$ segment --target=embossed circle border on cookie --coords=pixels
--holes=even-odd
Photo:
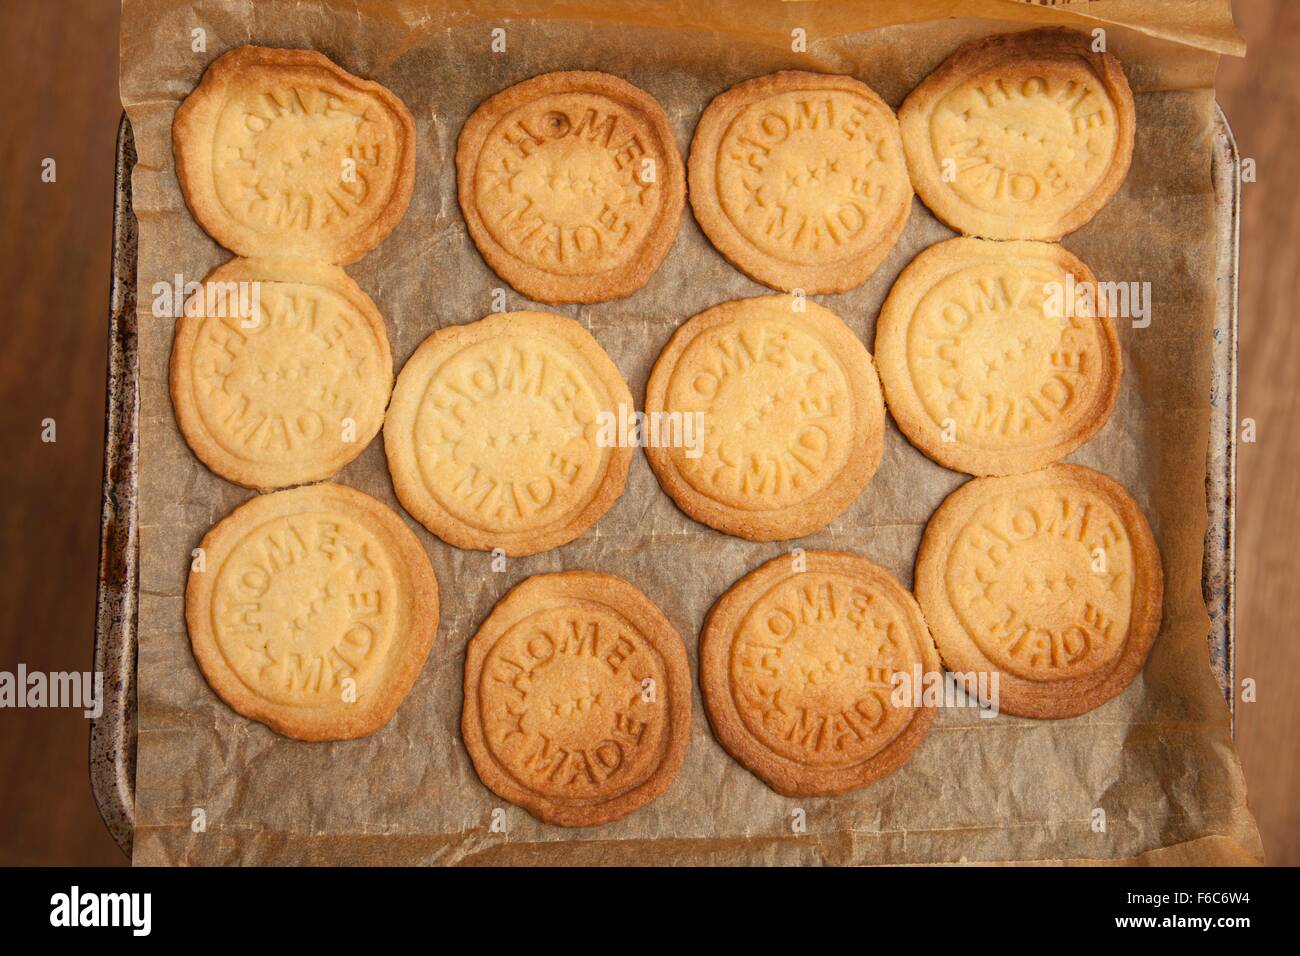
[[[190,571],[185,590],[185,619],[195,660],[211,688],[232,710],[287,737],[307,741],[342,740],[368,736],[388,723],[414,685],[436,639],[439,621],[439,590],[436,575],[421,543],[395,512],[374,498],[346,486],[324,483],[256,496],[234,509],[209,530],[200,543],[207,568],[201,572]],[[221,565],[250,529],[277,518],[342,509],[378,537],[382,537],[398,574],[402,609],[395,624],[393,660],[387,663],[388,681],[381,695],[351,704],[344,717],[308,706],[294,707],[271,703],[252,691],[227,663],[211,626],[212,606]]]
[[[394,384],[392,356],[384,319],[371,299],[342,269],[329,264],[304,260],[235,258],[215,269],[202,283],[249,282],[289,283],[319,286],[343,298],[360,314],[375,342],[384,379],[373,422],[359,422],[354,442],[340,442],[337,454],[308,469],[292,463],[255,463],[236,457],[210,431],[198,406],[193,368],[194,352],[205,323],[217,318],[183,315],[176,321],[169,367],[169,391],[178,426],[192,452],[214,473],[235,484],[254,489],[273,489],[322,480],[332,476],[360,455],[379,432]]]
[[[648,93],[618,77],[598,71],[559,71],[539,75],[513,85],[484,100],[467,119],[456,142],[457,198],[473,242],[490,268],[520,293],[536,301],[551,304],[603,302],[625,297],[642,288],[662,263],[676,237],[685,200],[686,176],[675,134],[661,105]],[[479,158],[490,134],[503,117],[523,105],[546,96],[569,93],[587,93],[609,99],[634,112],[655,132],[663,159],[656,173],[662,202],[640,248],[618,267],[587,275],[561,275],[520,259],[496,241],[479,211],[476,200],[476,177]]]
[[[702,113],[692,140],[688,162],[689,198],[696,220],[717,251],[735,267],[754,280],[779,291],[803,290],[806,294],[839,293],[859,286],[871,276],[896,245],[909,217],[914,193],[908,174],[898,122],[892,109],[867,85],[849,76],[801,71],[782,71],[741,82],[715,97]],[[870,247],[854,256],[819,267],[782,262],[759,248],[740,231],[723,209],[716,185],[718,154],[732,121],[749,106],[775,96],[798,91],[836,91],[859,95],[876,107],[894,135],[900,176],[907,193],[895,216]]]
[[[1105,302],[1098,298],[1099,315],[1091,320],[1097,324],[1099,342],[1108,360],[1106,387],[1097,389],[1093,410],[1069,435],[1017,449],[975,448],[961,441],[945,442],[916,391],[908,359],[908,342],[918,304],[938,285],[964,269],[1032,253],[1074,275],[1076,282],[1096,284],[1096,278],[1085,264],[1061,245],[1029,241],[996,241],[957,236],[923,249],[897,278],[878,315],[874,353],[887,407],[905,438],[930,459],[947,468],[979,476],[1015,474],[1040,469],[1061,459],[1092,439],[1110,418],[1118,397],[1123,368],[1119,342],[1113,323],[1105,314]],[[963,255],[963,261],[954,265],[942,261],[948,255]],[[936,279],[930,273],[941,267],[944,272]]]
[[[838,315],[812,301],[805,302],[806,312],[793,313],[791,295],[769,295],[723,302],[693,316],[676,329],[655,362],[645,388],[645,415],[664,412],[668,386],[676,367],[690,346],[700,337],[738,317],[743,322],[745,309],[761,307],[779,317],[789,317],[801,332],[817,335],[839,364],[849,386],[856,419],[846,463],[839,473],[809,500],[783,508],[750,511],[728,507],[700,493],[679,473],[674,454],[682,450],[648,445],[644,452],[662,489],[688,517],[724,533],[757,541],[788,540],[817,532],[854,503],[875,474],[883,455],[884,423],[884,399],[874,361],[864,345]],[[851,369],[845,359],[851,355],[864,364]]]
[[[1147,520],[1130,493],[1108,476],[1080,465],[1057,464],[1038,471],[1010,476],[973,478],[950,494],[934,513],[926,527],[916,559],[914,577],[917,598],[946,667],[953,672],[999,671],[999,709],[1009,714],[1040,719],[1058,719],[1083,715],[1122,693],[1142,669],[1159,630],[1162,615],[1163,572],[1159,551]],[[1123,649],[1109,669],[1089,676],[1056,681],[1030,681],[999,670],[982,652],[962,626],[947,594],[946,566],[953,547],[971,515],[985,502],[1024,489],[1072,485],[1104,498],[1123,522],[1133,549],[1134,577],[1129,627]]]
[[[913,645],[926,673],[940,673],[941,661],[923,616],[912,595],[888,570],[852,552],[814,550],[806,552],[806,571],[793,572],[789,554],[776,557],[743,576],[722,595],[708,613],[701,633],[699,655],[700,683],[705,709],[716,739],[731,756],[783,796],[832,796],[865,787],[897,771],[908,761],[927,736],[936,711],[933,707],[920,707],[907,725],[878,752],[850,766],[834,768],[812,767],[772,751],[747,728],[735,702],[730,663],[738,629],[752,608],[775,588],[801,575],[823,572],[861,583],[888,596],[902,616],[911,620]]]
[[[584,571],[568,571],[531,576],[510,590],[495,606],[467,644],[463,687],[462,738],[480,780],[488,789],[547,823],[571,827],[596,826],[622,818],[662,795],[676,780],[689,746],[691,733],[691,678],[685,645],[679,633],[658,607],[632,583],[613,575]],[[479,706],[479,691],[484,665],[493,647],[515,624],[539,610],[572,602],[597,603],[625,621],[658,657],[670,686],[660,700],[666,699],[668,723],[664,753],[657,766],[641,784],[610,799],[589,799],[563,802],[528,788],[499,762],[485,738]]]
[[[244,45],[227,52],[209,64],[198,86],[189,94],[176,111],[172,126],[172,149],[180,189],[195,220],[217,243],[243,257],[271,257],[289,255],[326,261],[341,265],[355,262],[381,243],[393,230],[406,212],[413,191],[415,171],[416,129],[412,115],[401,99],[378,82],[357,77],[317,51]],[[229,216],[216,192],[212,164],[217,121],[231,85],[239,82],[240,73],[249,66],[266,66],[287,71],[325,70],[338,82],[383,103],[404,130],[392,193],[383,209],[363,231],[323,253],[318,250],[291,250],[283,236],[265,236]]]
[[[575,320],[551,313],[525,311],[493,314],[470,324],[444,327],[430,335],[417,348],[399,374],[384,424],[384,446],[389,470],[399,502],[424,527],[450,545],[463,549],[490,551],[500,546],[509,557],[520,557],[547,551],[575,540],[604,516],[622,494],[633,455],[632,447],[611,447],[605,473],[593,494],[575,515],[557,526],[554,521],[543,529],[495,533],[473,528],[445,510],[424,487],[413,434],[422,402],[432,379],[424,370],[447,350],[459,350],[511,330],[561,339],[604,385],[616,412],[621,404],[631,413],[634,400],[619,370],[595,338]],[[417,372],[419,387],[411,385]]]
[[[1093,53],[1089,36],[1067,28],[1049,27],[976,39],[961,45],[911,92],[900,107],[898,114],[906,159],[913,186],[922,201],[939,220],[962,234],[990,239],[1055,241],[1086,224],[1106,205],[1127,176],[1134,146],[1135,108],[1131,90],[1117,59],[1109,53]],[[966,79],[992,71],[1002,64],[1021,65],[1034,62],[1049,71],[1063,60],[1082,61],[1097,78],[1114,107],[1117,125],[1116,157],[1095,188],[1065,215],[1044,223],[1026,226],[1024,215],[998,216],[971,208],[948,188],[931,147],[929,121],[938,103]]]

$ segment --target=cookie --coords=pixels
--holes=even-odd
[[[340,268],[323,263],[283,259],[233,259],[210,274],[176,323],[170,367],[170,389],[177,421],[187,442],[199,459],[225,479],[251,488],[276,488],[328,478],[359,455],[380,429],[393,383],[393,364],[384,321],[372,301]]]
[[[173,149],[180,186],[194,218],[218,243],[240,255],[306,258],[340,264],[356,261],[376,246],[393,230],[407,208],[414,182],[416,133],[413,118],[401,100],[380,84],[355,77],[315,51],[242,46],[223,55],[209,65],[199,86],[181,103],[173,122]]]
[[[777,557],[744,576],[720,598],[706,619],[700,647],[700,678],[705,708],[715,735],[727,751],[777,792],[787,796],[830,796],[863,787],[899,769],[926,738],[935,710],[897,701],[894,674],[938,674],[941,662],[913,597],[889,571],[852,553],[809,550],[804,570],[796,570],[792,556]]]
[[[325,483],[254,497],[216,524],[201,541],[201,564],[192,564],[185,595],[185,614],[194,655],[209,684],[232,709],[289,737],[312,741],[356,738],[370,734],[388,722],[415,682],[436,637],[439,613],[438,584],[425,550],[395,512],[367,495],[341,485]]]
[[[912,183],[923,201],[938,218],[961,233],[995,239],[1055,240],[1087,223],[1113,195],[1127,175],[1134,143],[1134,102],[1118,60],[1109,54],[1093,52],[1090,36],[1066,29],[1046,28],[973,40],[958,49],[907,97],[898,114]]]
[[[566,826],[593,826],[619,819],[666,792],[681,768],[690,738],[691,686],[684,642],[668,620],[642,592],[623,579],[606,574],[576,571],[532,576],[510,591],[496,606],[467,646],[461,734],[479,777],[493,792],[546,822]]]
[[[695,217],[714,246],[733,265],[758,282],[783,291],[803,290],[807,294],[841,292],[860,285],[874,272],[898,240],[908,217],[913,195],[894,113],[869,86],[846,76],[788,70],[745,81],[717,96],[703,112],[692,142],[689,160],[690,198]]]
[[[436,331],[420,345],[399,375],[384,427],[384,442],[396,493],[406,510],[442,540],[461,549],[502,550],[511,557],[538,553],[572,541],[597,521],[622,493],[633,447],[611,441],[606,424],[632,415],[632,396],[615,365],[591,335],[574,320],[547,313],[515,311]]]
[[[1082,262],[1059,245],[1020,241],[1005,242],[960,238],[938,243],[919,254],[897,279],[879,315],[874,352],[888,407],[906,438],[926,455],[946,467],[982,476],[1028,472],[1059,460],[1090,439],[1108,419],[1118,396],[1122,359],[1114,326],[1088,296],[1076,302],[1078,289],[1096,289],[1096,278]]]
[[[626,296],[642,287],[659,266],[675,238],[684,201],[684,170],[674,135],[662,107],[644,91],[608,73],[575,71],[548,73],[510,87],[483,102],[468,119],[458,139],[456,158],[459,202],[471,237],[489,266],[520,293],[536,301],[550,303],[601,302]]]
[[[1029,474],[974,479],[953,492],[933,515],[925,531],[916,563],[915,592],[946,666],[955,673],[999,673],[999,709],[1008,713],[1035,718],[1064,718],[1086,713],[1122,692],[1142,668],[1160,625],[1163,583],[1159,553],[1147,521],[1130,495],[1115,480],[1082,466],[1056,465]]]
[[[883,450],[884,414],[880,386],[870,355],[850,329],[831,311],[811,301],[773,295],[723,303],[697,315],[678,328],[656,362],[647,384],[645,406],[649,431],[672,433],[665,423],[699,421],[704,438],[697,449],[647,442],[646,454],[661,486],[687,515],[724,533],[761,541],[801,537],[821,529],[855,500],[877,469]]]

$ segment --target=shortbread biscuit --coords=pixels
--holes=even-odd
[[[775,295],[728,302],[702,312],[678,328],[656,362],[646,388],[647,432],[674,434],[666,425],[693,417],[702,425],[703,441],[698,449],[647,441],[646,454],[661,486],[687,515],[720,531],[758,541],[801,537],[821,529],[855,500],[877,469],[883,450],[884,412],[879,382],[869,352],[837,315],[811,301]]]
[[[234,710],[287,736],[303,740],[334,740],[367,736],[387,723],[415,682],[436,637],[439,615],[438,583],[423,547],[398,515],[375,499],[345,486],[326,483],[254,497],[216,524],[205,536],[191,566],[185,597],[185,615],[195,658],[212,688]]]
[[[276,488],[327,478],[358,456],[378,432],[393,384],[393,365],[384,320],[366,294],[339,267],[310,261],[278,259],[235,259],[216,269],[186,305],[186,314],[177,321],[171,359],[170,388],[177,421],[189,446],[206,465],[227,480],[252,488]]]
[[[1109,54],[1093,52],[1091,37],[1068,29],[1049,28],[977,39],[959,48],[909,95],[898,112],[911,180],[922,200],[938,218],[961,233],[995,239],[1055,240],[1087,223],[1108,201],[1127,175],[1134,143],[1134,102],[1118,60]]]
[[[181,189],[197,222],[220,244],[242,256],[299,257],[341,264],[356,261],[376,246],[393,230],[405,211],[413,189],[416,139],[413,117],[398,97],[377,83],[355,77],[318,52],[244,46],[228,52],[209,65],[200,84],[178,108],[173,125],[173,149]]]
[[[1089,711],[1122,692],[1142,668],[1160,625],[1163,585],[1160,558],[1152,533],[1138,505],[1120,485],[1101,473],[1080,466],[1057,465],[1025,475],[974,479],[953,492],[933,515],[925,531],[915,567],[916,594],[947,669],[962,674],[999,672],[999,709],[1012,714],[1040,718],[1072,717]]]
[[[912,193],[895,114],[869,86],[847,76],[787,70],[743,82],[716,97],[705,110],[696,129],[689,157],[690,199],[697,221],[718,251],[742,272],[774,289],[812,293],[841,292],[861,284],[877,268],[898,240],[910,212]]]
[[[481,781],[491,790],[546,822],[566,826],[593,826],[619,819],[666,792],[681,768],[690,738],[691,685],[684,642],[667,618],[642,592],[623,579],[606,574],[576,571],[532,576],[510,591],[496,606],[467,646],[461,735]]]
[[[728,752],[776,791],[787,796],[832,795],[863,787],[901,768],[924,739],[934,717],[933,708],[918,706],[896,674],[911,680],[940,672],[939,656],[914,599],[889,571],[852,553],[811,550],[800,558],[783,554],[744,576],[724,594],[707,616],[700,647],[700,678],[705,708],[716,736]]]
[[[500,548],[509,556],[523,556],[555,548],[578,537],[610,508],[623,489],[633,450],[608,423],[626,421],[633,413],[631,394],[619,371],[597,342],[577,321],[539,311],[496,314],[477,322],[440,329],[422,343],[399,374],[384,428],[385,447],[396,493],[405,508],[436,536],[459,548],[486,550]]]
[[[643,286],[661,263],[675,237],[684,201],[684,169],[673,132],[660,105],[642,90],[608,73],[551,72],[514,85],[483,102],[468,119],[458,139],[456,158],[459,202],[471,236],[487,264],[516,290],[534,300],[548,303],[601,302],[626,296]]]
[[[1056,244],[959,238],[935,244],[918,255],[897,279],[878,318],[874,352],[888,408],[905,436],[929,457],[947,467],[977,475],[999,475],[1030,471],[1059,460],[1090,439],[1109,418],[1118,394],[1122,362],[1116,332],[1095,294],[1096,278],[1080,260]]]

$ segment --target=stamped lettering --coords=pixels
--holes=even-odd
[[[912,195],[895,118],[888,106],[867,86],[849,77],[786,71],[747,81],[718,96],[703,113],[693,142],[690,168],[691,198],[699,222],[721,253],[757,280],[784,291],[841,292],[862,282],[894,244],[906,218]]]
[[[563,72],[544,75],[511,87],[480,105],[462,130],[457,155],[460,200],[471,235],[490,265],[521,292],[542,302],[600,301],[625,295],[644,284],[669,247],[683,205],[684,179],[681,162],[665,115],[653,98],[614,76],[590,72]]]
[[[572,320],[541,313],[504,313],[467,326],[446,329],[429,338],[401,372],[385,427],[386,444],[399,498],[426,526],[455,545],[491,550],[500,547],[509,555],[530,554],[572,539],[602,514],[621,490],[632,449],[600,441],[602,414],[632,403],[626,385],[594,339]]]
[[[302,50],[274,50],[246,45],[222,56],[209,67],[200,86],[178,110],[174,132],[181,183],[196,218],[218,241],[242,255],[300,255],[332,262],[351,262],[370,250],[393,228],[410,198],[414,172],[414,122],[403,104],[387,89],[347,73],[320,54]]]
[[[911,93],[899,112],[907,161],[919,195],[939,218],[968,235],[999,239],[1056,239],[1086,222],[1106,203],[1127,173],[1133,146],[1133,97],[1117,61],[1109,54],[1092,50],[1087,35],[1057,28],[975,40],[962,47]]]

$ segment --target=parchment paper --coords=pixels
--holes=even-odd
[[[123,15],[121,91],[140,153],[132,184],[140,227],[140,485],[139,728],[135,852],[136,863],[931,863],[969,861],[1241,862],[1262,856],[1220,692],[1209,670],[1201,582],[1214,262],[1214,211],[1210,172],[1214,71],[1219,53],[1243,52],[1224,0],[1188,4],[1113,0],[1045,7],[1006,0],[843,3],[601,2],[438,4],[127,0]],[[746,543],[689,521],[662,491],[638,452],[623,496],[596,527],[572,544],[491,570],[489,555],[446,547],[399,510],[378,439],[336,479],[377,497],[402,513],[427,547],[441,584],[443,612],[437,643],[415,687],[388,727],[361,741],[312,744],[290,741],[230,711],[206,685],[192,658],[182,614],[190,552],[211,525],[252,494],[212,475],[186,448],[174,420],[165,382],[173,323],[150,314],[152,284],[180,274],[197,280],[228,257],[191,219],[177,186],[169,139],[172,114],[215,56],[243,43],[312,48],[395,91],[413,111],[419,132],[416,188],[407,216],[384,244],[348,270],[385,314],[398,368],[432,330],[485,316],[500,281],[474,251],[455,200],[454,141],[465,118],[484,97],[536,73],[562,69],[605,69],[643,87],[665,105],[684,155],[697,119],[710,98],[740,80],[783,68],[852,73],[894,105],[965,38],[1035,23],[1105,26],[1137,96],[1137,143],[1131,174],[1107,208],[1064,242],[1104,280],[1151,282],[1155,316],[1146,330],[1118,322],[1126,365],[1119,405],[1107,427],[1071,459],[1107,472],[1128,487],[1152,520],[1167,576],[1163,627],[1145,670],[1123,696],[1078,719],[1054,722],[942,710],[927,741],[900,773],[845,797],[793,800],[777,796],[717,745],[694,690],[691,746],[681,777],[666,795],[620,822],[586,831],[545,826],[481,786],[458,736],[464,646],[496,600],[529,574],[585,567],[624,576],[646,591],[683,634],[695,673],[698,634],[707,609],[737,578],[794,543]],[[555,308],[587,326],[619,365],[639,403],[652,362],[677,324],[718,301],[768,292],[726,264],[686,212],[670,256],[644,289],[620,302]],[[797,545],[855,550],[890,568],[908,585],[923,526],[945,495],[965,480],[914,451],[890,421],[881,468],[860,499],[828,528]],[[919,250],[952,234],[916,202],[902,240],[872,280],[847,294],[818,297],[872,346],[877,311],[897,274]],[[507,52],[490,52],[491,28],[507,28]],[[806,30],[807,53],[791,52],[792,28]],[[496,807],[506,808],[506,833],[488,828]],[[806,833],[791,831],[794,808],[805,810]],[[192,52],[193,29],[205,30],[206,53]],[[1105,832],[1093,829],[1095,808],[1105,810]],[[510,289],[509,308],[534,307]]]

